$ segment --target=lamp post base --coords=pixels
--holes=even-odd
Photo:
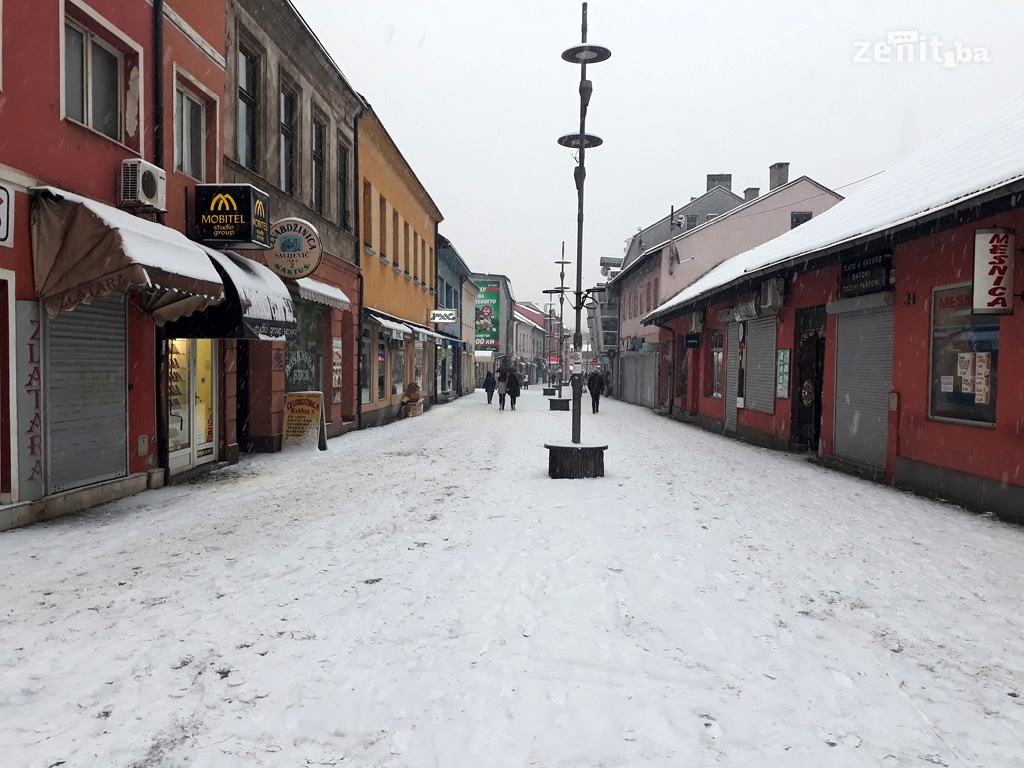
[[[549,452],[549,477],[555,479],[575,479],[604,477],[604,453],[608,445],[590,446],[545,444]]]

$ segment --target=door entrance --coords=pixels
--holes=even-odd
[[[214,358],[214,341],[210,339],[170,339],[168,343],[168,453],[169,469],[172,474],[216,460],[216,413],[217,409],[216,366]]]
[[[796,365],[797,387],[793,397],[794,417],[794,439],[800,445],[816,450],[820,440],[825,357],[826,323],[827,316],[824,306],[797,311]]]

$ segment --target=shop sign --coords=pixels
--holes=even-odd
[[[973,295],[973,313],[989,315],[1002,314],[1012,314],[1013,300],[1013,282],[1015,235],[1014,229],[996,228],[975,230],[975,249]]]
[[[14,248],[14,205],[15,195],[13,190],[6,186],[0,185],[0,246]]]
[[[686,333],[684,339],[685,348],[690,349],[700,348],[701,334],[697,333]]]
[[[204,243],[237,248],[266,248],[269,244],[269,195],[248,184],[200,184],[195,186],[195,239]]]
[[[891,253],[883,252],[845,262],[841,266],[839,290],[839,298],[849,298],[887,290],[889,286],[892,257]]]
[[[458,311],[451,309],[436,309],[429,312],[429,322],[441,324],[454,323],[458,323]]]
[[[282,450],[293,448],[310,448],[317,447],[321,450],[327,450],[323,392],[306,390],[305,392],[290,392],[285,394],[285,411]]]
[[[284,218],[271,225],[269,236],[270,249],[266,254],[266,264],[280,276],[296,279],[312,275],[320,265],[323,257],[323,245],[318,231],[310,222],[296,218]]]

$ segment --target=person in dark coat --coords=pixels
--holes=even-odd
[[[604,390],[604,378],[599,371],[595,370],[590,373],[587,382],[587,387],[590,393],[592,401],[592,410],[595,414],[599,412],[599,407],[600,397]]]
[[[515,410],[516,406],[516,400],[519,396],[521,392],[521,387],[519,378],[515,371],[509,371],[506,382],[506,390],[510,400],[511,410]]]
[[[483,387],[487,395],[487,403],[491,404],[492,402],[494,391],[496,387],[496,381],[492,371],[488,371],[483,382]]]

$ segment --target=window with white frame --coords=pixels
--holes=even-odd
[[[205,105],[203,101],[179,85],[175,92],[174,130],[175,146],[175,170],[199,181],[205,181],[205,152],[206,134]]]
[[[122,101],[124,61],[120,52],[83,27],[67,19],[65,23],[65,68],[64,113],[67,118],[82,124],[116,141],[122,141]]]

